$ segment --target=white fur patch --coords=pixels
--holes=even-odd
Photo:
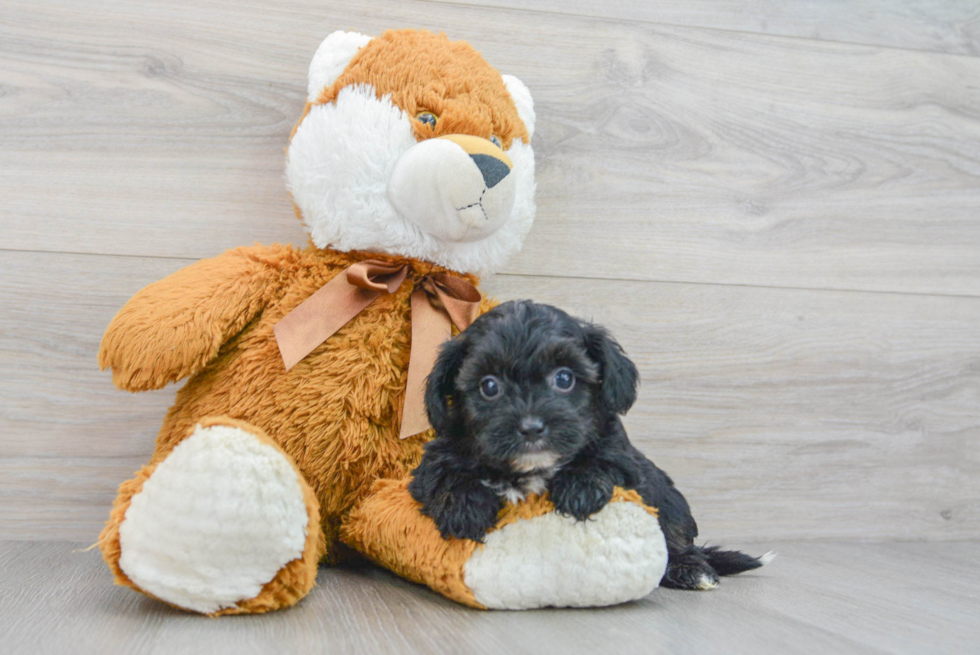
[[[764,566],[768,564],[775,559],[777,555],[777,551],[769,551],[764,554],[758,558],[760,562],[760,565]]]
[[[633,502],[613,502],[589,519],[581,522],[553,513],[527,520],[521,520],[489,533],[483,547],[478,547],[465,566],[464,579],[477,601],[490,609],[526,609],[546,607],[592,607],[612,605],[642,598],[651,592],[660,582],[667,564],[666,544],[657,519]]]
[[[214,612],[256,596],[285,564],[303,555],[309,518],[296,470],[280,452],[241,429],[221,425],[198,429],[171,452],[133,498],[120,527],[120,567],[138,587],[174,605],[204,613]]]
[[[343,72],[358,50],[373,39],[368,36],[355,32],[336,31],[326,37],[318,48],[311,61],[308,74],[308,100],[314,103],[325,87],[332,85]]]
[[[523,482],[523,488],[526,494],[543,494],[547,489],[547,483],[545,477],[537,475],[526,478]]]
[[[482,239],[459,241],[438,238],[398,214],[387,198],[387,185],[397,160],[416,144],[410,117],[392,103],[388,96],[379,100],[370,85],[355,85],[341,89],[335,102],[314,106],[298,128],[289,148],[286,171],[287,183],[315,246],[345,251],[354,250],[380,251],[433,262],[456,271],[490,273],[500,270],[511,256],[519,251],[534,218],[534,156],[531,146],[516,138],[507,153],[513,164],[514,200],[509,217],[496,231]]]
[[[532,97],[528,89],[520,79],[514,76],[506,74],[502,76],[503,81],[515,104],[519,116],[523,121],[530,137],[534,135],[536,116],[533,105]]]
[[[509,482],[492,482],[488,480],[482,480],[481,482],[509,503],[516,504],[524,500],[529,494],[543,494],[547,489],[547,480],[551,478],[557,470],[557,467],[540,475],[533,475],[520,478],[516,485]]]
[[[289,146],[286,172],[288,188],[303,215],[304,221],[314,243],[321,248],[332,247],[342,251],[357,249],[398,253],[424,240],[425,236],[417,228],[398,216],[386,197],[387,182],[399,156],[417,143],[406,114],[387,99],[383,101],[376,99],[374,88],[369,85],[355,85],[341,89],[335,102],[314,106],[300,125]]]
[[[550,450],[524,453],[512,459],[510,463],[513,469],[518,472],[523,473],[541,469],[545,470],[554,468],[559,459],[559,455],[555,452]]]
[[[497,494],[501,496],[510,504],[517,504],[525,499],[525,494],[522,490],[513,486],[509,486]]]
[[[409,220],[426,233],[444,242],[480,241],[487,238],[509,220],[512,211],[516,179],[509,173],[491,188],[487,188],[482,173],[470,155],[458,144],[445,139],[433,138],[417,143],[400,157],[388,182],[387,197],[399,215]]]
[[[717,580],[713,580],[707,574],[702,574],[700,578],[697,586],[697,590],[707,591],[714,589],[718,586]]]

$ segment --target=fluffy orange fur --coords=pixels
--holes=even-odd
[[[99,361],[113,368],[114,381],[122,388],[135,390],[158,388],[186,374],[191,375],[163,422],[151,462],[122,487],[98,544],[118,583],[136,588],[119,567],[119,527],[130,501],[161,460],[198,425],[226,424],[240,427],[276,444],[291,459],[304,479],[311,524],[304,556],[288,564],[255,598],[216,614],[262,612],[294,604],[307,593],[315,578],[317,559],[335,563],[344,543],[408,579],[418,581],[463,604],[481,607],[463,581],[463,567],[477,544],[466,540],[444,540],[407,491],[410,474],[420,461],[424,443],[433,437],[431,430],[401,441],[398,436],[410,348],[410,294],[420,278],[445,269],[432,264],[383,254],[257,246],[239,248],[192,265],[140,291],[113,319],[104,338]],[[349,265],[369,257],[411,268],[407,279],[395,293],[382,296],[287,373],[271,330],[276,322]],[[545,496],[503,509],[497,527],[553,511],[553,506]],[[642,503],[636,492],[617,490],[614,500]],[[480,313],[490,311],[495,301],[483,299]],[[477,277],[464,275],[474,285]]]
[[[267,434],[292,458],[313,489],[321,507],[321,523],[330,550],[344,516],[363,499],[373,479],[405,477],[416,466],[432,431],[404,440],[397,439],[410,351],[410,294],[424,275],[445,269],[424,262],[374,253],[345,253],[309,248],[302,251],[286,246],[255,246],[233,249],[216,258],[202,260],[142,290],[113,318],[103,341],[100,358],[103,367],[112,366],[115,384],[131,391],[158,388],[185,375],[193,376],[181,389],[160,430],[151,464],[161,461],[204,417],[229,416],[243,421]],[[288,372],[284,368],[272,329],[289,312],[348,266],[368,257],[410,266],[411,272],[396,293],[381,297]],[[475,284],[475,276],[461,276]],[[492,305],[484,300],[483,312]]]
[[[529,134],[497,70],[491,67],[471,45],[462,41],[452,42],[443,34],[438,35],[422,30],[389,30],[372,40],[360,50],[337,80],[321,92],[315,104],[331,103],[343,87],[358,84],[371,84],[379,98],[389,94],[393,103],[413,117],[422,112],[431,112],[438,117],[435,127],[413,120],[413,129],[418,140],[452,134],[469,134],[486,138],[495,135],[501,139],[504,149],[509,148],[514,137],[529,142]],[[310,107],[309,102],[304,110],[304,118]]]

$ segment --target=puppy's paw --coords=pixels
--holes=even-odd
[[[661,586],[677,589],[690,590],[699,590],[704,591],[713,589],[718,586],[719,580],[717,573],[706,561],[694,558],[686,558],[675,562],[669,562],[664,576],[661,582]]]
[[[477,483],[458,488],[446,494],[441,509],[433,513],[432,517],[444,539],[452,538],[465,539],[482,542],[487,532],[496,524],[498,513],[502,505],[501,499],[481,484]]]
[[[550,485],[550,495],[556,511],[560,514],[573,517],[578,520],[584,520],[599,511],[609,503],[613,493],[614,483],[603,476],[581,469],[565,469],[555,476]]]

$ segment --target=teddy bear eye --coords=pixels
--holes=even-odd
[[[557,390],[565,392],[569,391],[574,387],[575,379],[574,373],[569,369],[564,367],[559,369],[554,373],[553,380],[553,385]]]
[[[436,124],[438,119],[436,115],[431,112],[421,112],[415,117],[418,121],[431,127],[434,128]]]
[[[498,381],[493,375],[489,375],[482,378],[479,386],[481,395],[487,400],[491,400],[500,394],[500,386]]]
[[[502,149],[502,143],[499,137],[495,135],[491,135],[490,139],[489,139],[493,144]]]

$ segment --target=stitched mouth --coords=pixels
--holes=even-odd
[[[457,212],[466,210],[476,206],[479,206],[486,220],[489,220],[485,210],[482,205],[482,199],[488,189],[484,187],[477,201],[463,207],[455,208]]]

